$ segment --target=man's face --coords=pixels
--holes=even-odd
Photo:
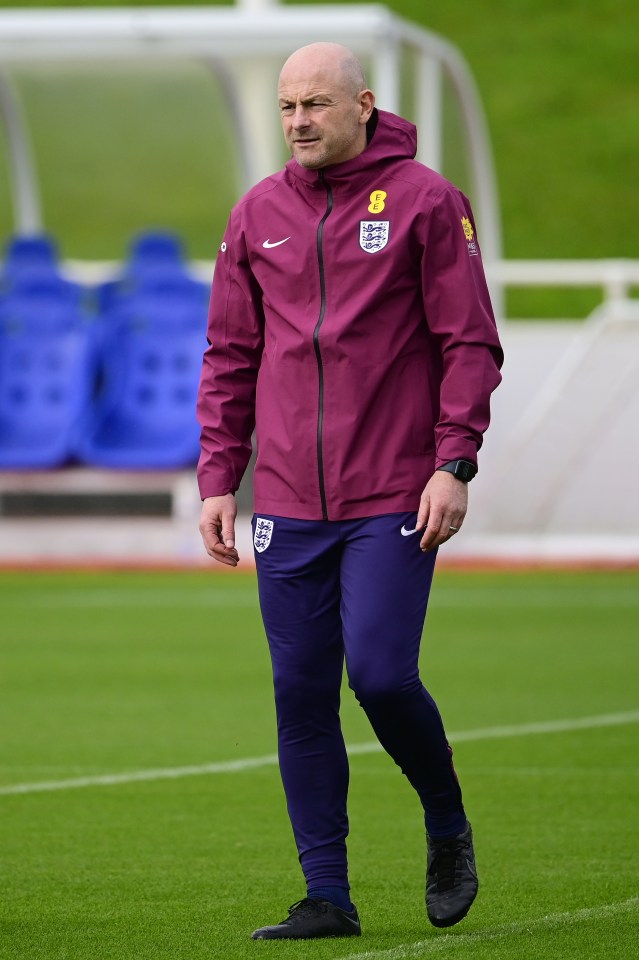
[[[292,155],[302,167],[316,169],[348,160],[358,155],[366,146],[365,122],[370,114],[367,103],[363,104],[361,95],[355,93],[345,83],[321,70],[313,72],[288,69],[281,74],[279,89],[279,107],[284,136]]]

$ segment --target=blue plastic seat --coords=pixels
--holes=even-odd
[[[59,277],[59,260],[57,247],[53,238],[45,234],[40,235],[17,235],[10,238],[5,248],[0,277],[0,290],[8,292],[25,281],[47,278]]]
[[[168,283],[177,288],[180,284],[186,289],[193,285],[205,287],[190,276],[185,259],[182,241],[176,234],[164,231],[147,231],[139,234],[132,240],[122,272],[119,276],[98,286],[96,292],[99,312],[109,311],[121,299],[137,295],[146,287],[154,287]]]
[[[134,237],[130,245],[126,272],[140,279],[150,278],[175,274],[183,274],[187,272],[182,241],[176,234],[166,231],[145,231]]]
[[[144,469],[172,469],[193,465],[198,459],[200,429],[196,419],[195,407],[203,352],[205,347],[206,307],[201,300],[187,305],[168,302],[166,298],[148,291],[138,297],[130,297],[101,320],[102,390],[97,402],[83,424],[77,450],[78,458],[88,464],[117,468]]]
[[[54,467],[64,464],[71,456],[76,444],[76,430],[90,403],[92,384],[93,329],[85,306],[83,288],[53,274],[25,275],[19,284],[0,300],[0,469],[19,469]]]
[[[35,332],[27,328],[0,335],[0,469],[31,469],[61,466],[69,459],[76,444],[76,431],[90,401],[90,337],[87,329],[78,326],[64,330],[40,328]]]
[[[32,277],[24,280],[5,295],[0,298],[0,335],[16,335],[22,331],[28,330],[61,331],[84,325],[90,321],[86,290],[79,285],[54,275],[46,277]]]

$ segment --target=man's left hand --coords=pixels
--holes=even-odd
[[[467,484],[445,471],[435,471],[425,488],[421,496],[416,528],[420,530],[425,527],[425,531],[420,543],[420,548],[424,551],[429,551],[446,542],[461,528],[467,511],[468,495]]]

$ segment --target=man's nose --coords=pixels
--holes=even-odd
[[[292,119],[292,126],[298,129],[307,126],[309,121],[309,115],[307,109],[302,104],[298,104],[295,109]]]

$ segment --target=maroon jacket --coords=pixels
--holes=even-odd
[[[258,443],[253,495],[256,512],[294,518],[342,520],[418,509],[421,492],[437,465],[459,458],[475,462],[489,418],[489,397],[499,381],[502,355],[485,281],[472,213],[467,199],[442,177],[414,160],[417,134],[413,125],[389,113],[375,111],[377,126],[366,150],[355,159],[318,170],[303,169],[294,159],[281,171],[257,184],[233,209],[216,264],[198,406],[203,446],[198,471],[201,498],[236,491],[249,461],[254,424]]]

